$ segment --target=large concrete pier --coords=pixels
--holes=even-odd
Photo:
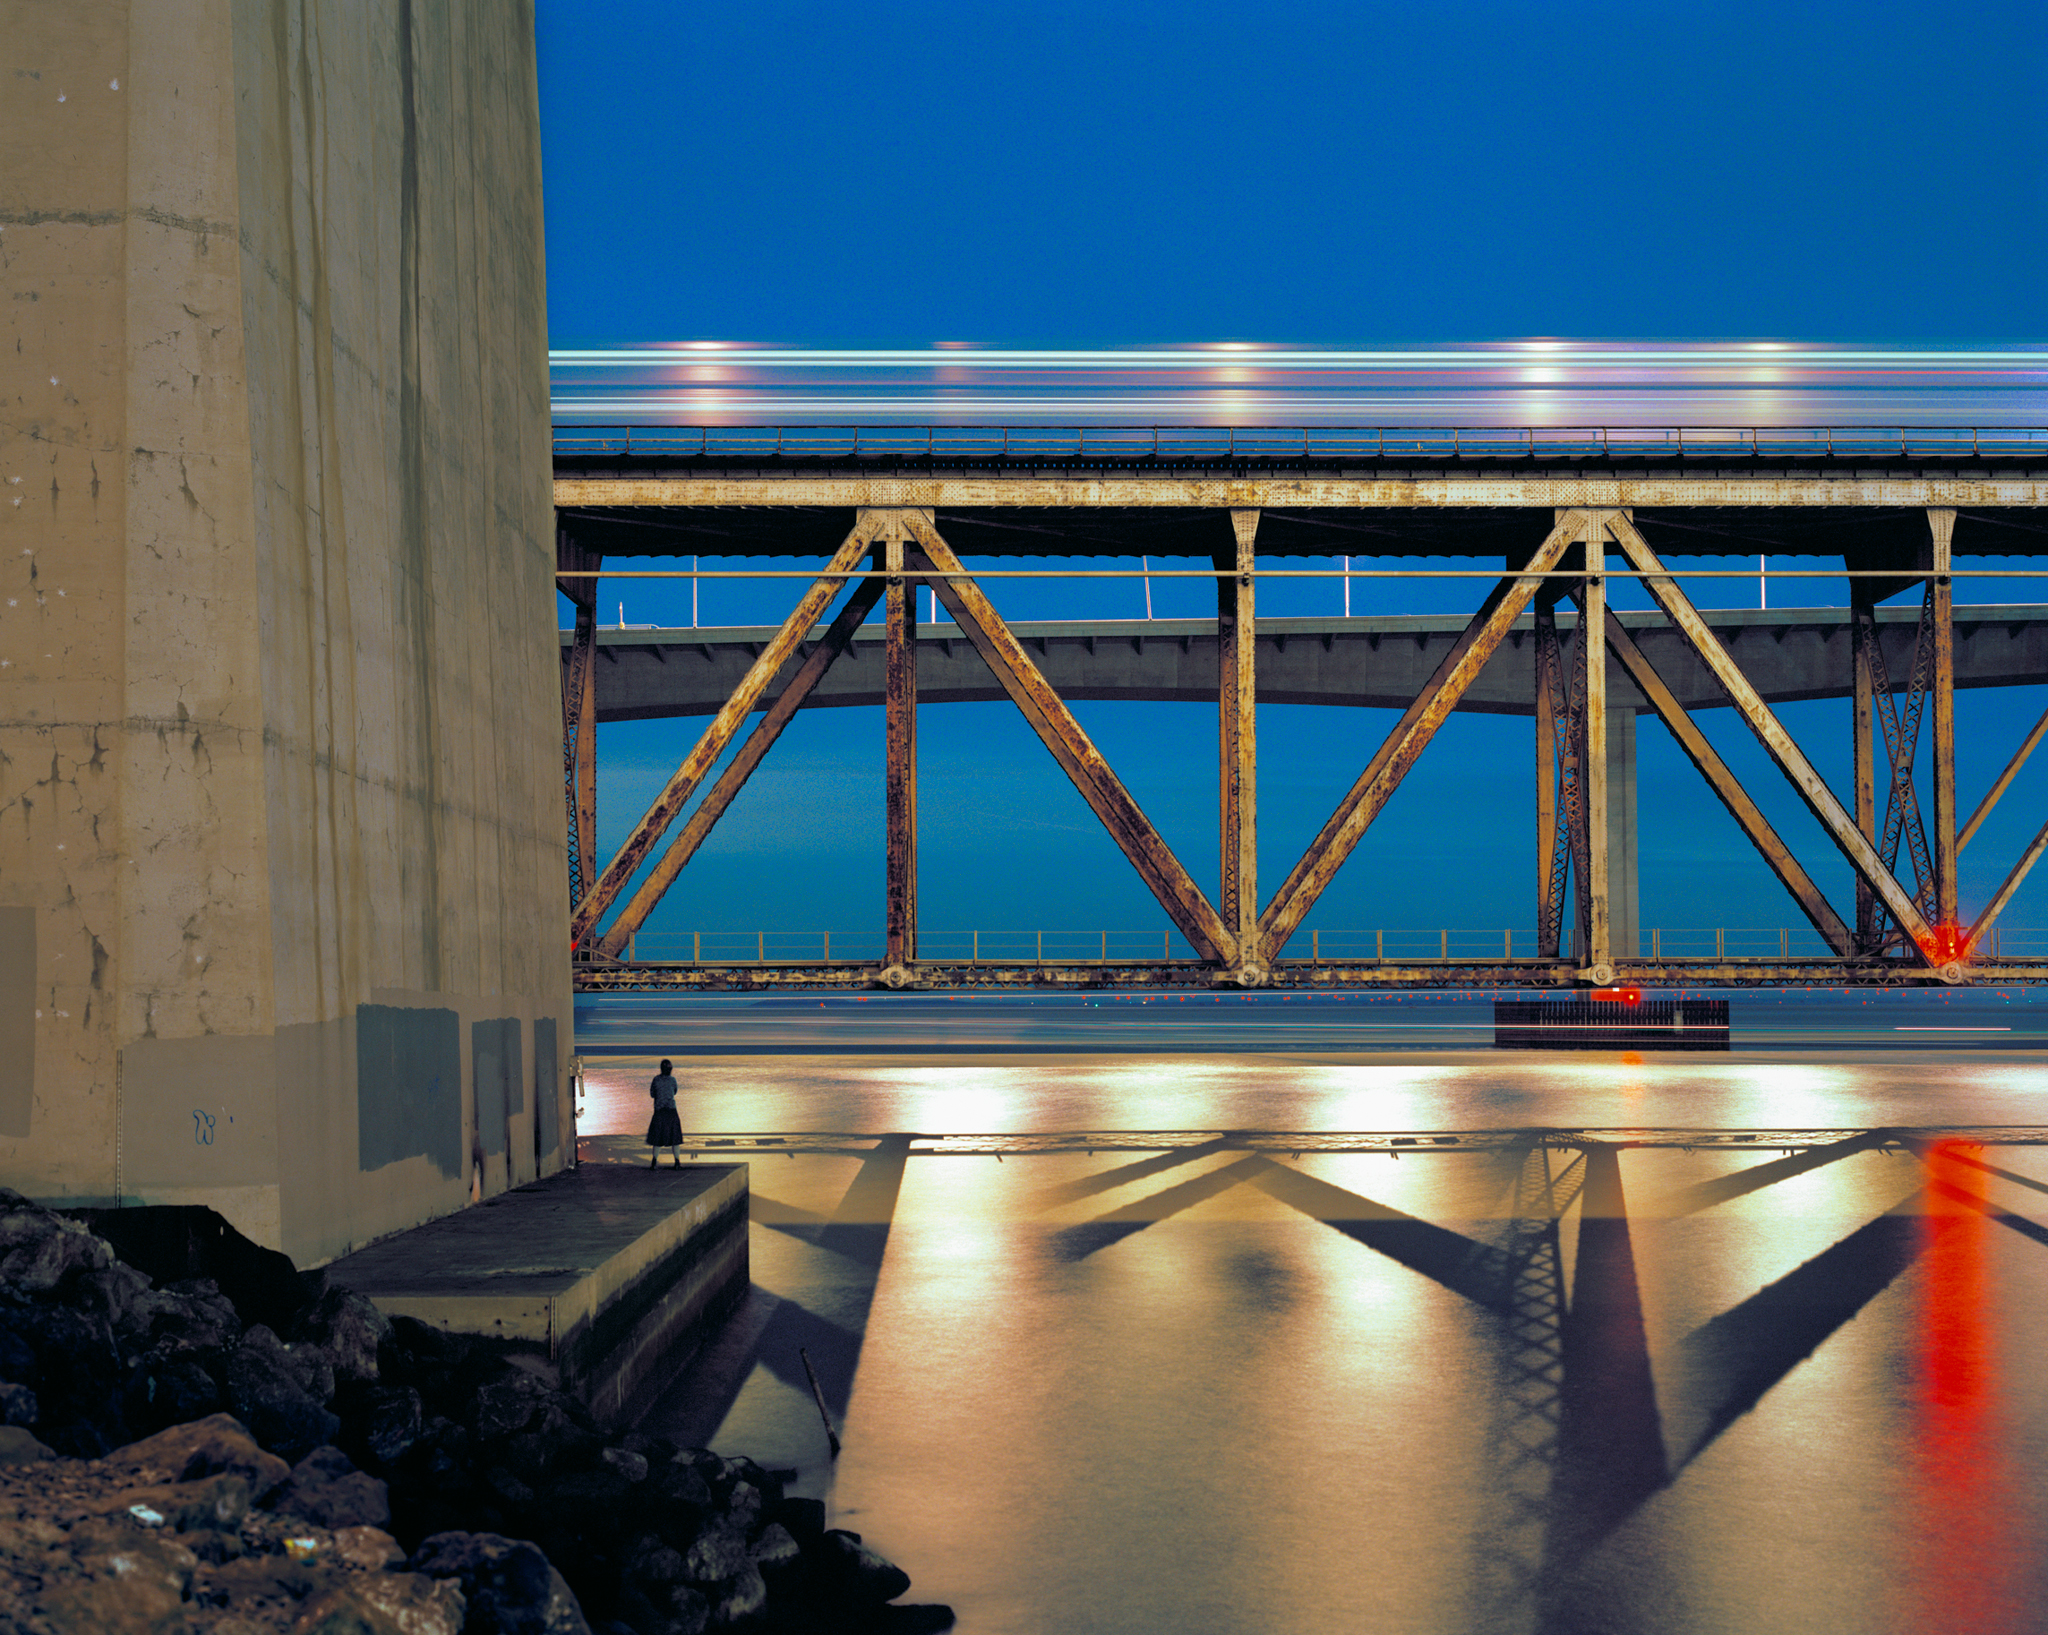
[[[529,5],[192,0],[60,5],[0,0],[11,71],[0,107],[0,810],[0,1182],[49,1201],[210,1203],[251,1237],[310,1263],[558,1168],[567,1160],[569,1007],[548,436],[542,224],[533,23]]]

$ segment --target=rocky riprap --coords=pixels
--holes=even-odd
[[[0,1189],[0,1540],[0,1635],[294,1631],[298,1635],[695,1635],[706,1628],[804,1632],[943,1630],[953,1623],[948,1608],[893,1605],[910,1580],[851,1533],[826,1528],[823,1502],[784,1495],[782,1473],[643,1435],[607,1435],[540,1360],[379,1313],[369,1302],[227,1234],[237,1252],[208,1261],[222,1276],[153,1280],[86,1225]],[[120,1222],[127,1254],[148,1261],[134,1244],[140,1210]]]

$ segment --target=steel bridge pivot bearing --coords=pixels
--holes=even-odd
[[[881,969],[878,974],[878,983],[893,990],[900,990],[914,984],[917,979],[917,972],[912,968],[902,964],[892,964]]]
[[[1253,961],[1228,966],[1215,971],[1215,981],[1217,985],[1236,986],[1246,988],[1258,988],[1270,985],[1272,981],[1272,972],[1266,965]]]
[[[1960,962],[1951,961],[1939,967],[1937,974],[1942,982],[1949,985],[1963,985],[1967,980],[1965,968]]]
[[[1580,982],[1595,987],[1607,987],[1613,985],[1615,978],[1615,969],[1611,964],[1602,963],[1578,970],[1577,975]]]

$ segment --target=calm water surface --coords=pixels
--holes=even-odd
[[[2043,1627],[2048,1332],[2048,1150],[2025,1142],[2048,1117],[2048,1065],[2024,1001],[1944,995],[1898,1004],[1737,1002],[1736,1050],[1727,1056],[1495,1055],[1430,1026],[1472,1022],[1455,1004],[1277,1009],[1271,999],[1162,1024],[1163,1005],[974,1006],[888,998],[848,1024],[849,1005],[610,1001],[578,1024],[591,1079],[581,1123],[585,1161],[639,1162],[654,1054],[677,1058],[686,1131],[752,1147],[754,1295],[651,1407],[648,1427],[800,1471],[800,1485],[914,1575],[912,1598],[952,1603],[964,1632],[2029,1631]],[[1331,1150],[1327,1132],[1461,1132],[1460,1146],[1405,1154]],[[1695,1149],[1514,1131],[1697,1130]],[[831,1462],[800,1354],[808,1354],[846,1446]],[[1059,1132],[1168,1131],[1091,1153]],[[1969,1145],[1877,1133],[1961,1126]],[[1778,1136],[1751,1152],[1714,1137],[1730,1129]],[[1309,1015],[1347,1030],[1336,1046],[1298,1026]]]

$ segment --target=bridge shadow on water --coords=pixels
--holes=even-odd
[[[1608,1546],[1798,1368],[1955,1233],[2002,1226],[2017,1240],[2048,1247],[2048,1229],[1989,1199],[1994,1180],[2044,1194],[2046,1182],[1915,1131],[1875,1129],[1794,1146],[1780,1158],[1743,1152],[1742,1167],[1673,1185],[1626,1184],[1631,1143],[1533,1131],[1455,1157],[1504,1204],[1438,1221],[1336,1184],[1237,1132],[1134,1157],[1106,1152],[1087,1173],[1039,1185],[1023,1155],[993,1184],[1007,1189],[1009,1216],[1050,1269],[1079,1268],[1150,1231],[1250,1189],[1294,1219],[1315,1224],[1455,1295],[1491,1365],[1494,1398],[1486,1464],[1491,1473],[1461,1576],[1469,1627],[1561,1635],[1646,1628],[1630,1567]],[[895,1232],[930,1230],[931,1219],[898,1220],[916,1136],[877,1137],[834,1206],[822,1210],[754,1193],[753,1226],[803,1255],[802,1299],[757,1290],[642,1424],[693,1445],[711,1443],[757,1370],[809,1400],[808,1357],[827,1410],[840,1424],[853,1400],[871,1313]],[[1685,1222],[1873,1152],[1890,1157],[1894,1188],[1895,1203],[1683,1333],[1658,1337],[1645,1312],[1645,1230]],[[1291,1302],[1295,1270],[1246,1244],[1214,1261],[1250,1310]],[[1962,1628],[2019,1631],[1994,1612]],[[1211,1209],[1192,1217],[1227,1235],[1231,1222]],[[1119,1192],[1125,1200],[1076,1220],[1073,1214]],[[756,1165],[765,1188],[778,1171]]]

